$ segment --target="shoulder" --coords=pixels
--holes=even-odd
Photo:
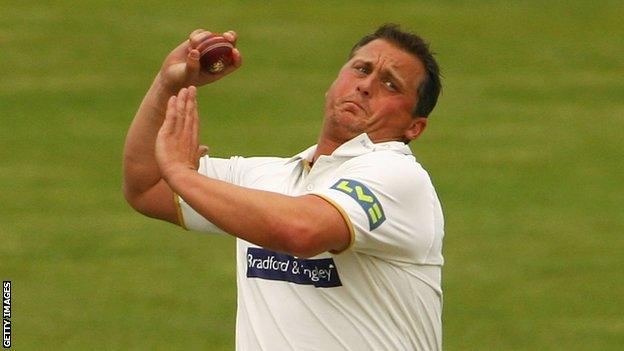
[[[380,182],[387,186],[396,185],[411,185],[413,186],[417,184],[426,185],[430,184],[430,178],[428,173],[416,159],[413,155],[404,154],[389,150],[382,150],[369,153],[356,157],[344,163],[342,167],[344,171],[376,182]]]
[[[416,208],[429,206],[437,198],[435,189],[428,173],[413,156],[390,151],[375,151],[349,160],[341,166],[336,175],[336,180],[331,188],[341,191],[340,184],[345,184],[353,188],[360,187],[363,193],[375,195],[384,204],[395,204],[400,208]]]

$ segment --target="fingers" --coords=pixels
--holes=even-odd
[[[223,32],[223,37],[231,43],[234,47],[232,51],[232,65],[235,69],[239,68],[242,64],[242,57],[239,50],[236,47],[236,42],[238,38],[238,34],[234,31],[230,30],[224,33]]]
[[[233,46],[236,46],[236,43],[238,36],[236,32],[232,30],[230,30],[223,33],[222,36],[231,43],[232,43]]]
[[[214,33],[203,29],[197,29],[190,33],[189,38],[189,42],[192,48],[196,48],[200,43],[208,37]],[[221,34],[223,37],[235,46],[238,36],[236,32],[232,30],[229,30]]]
[[[239,68],[242,64],[242,57],[238,49],[236,48],[235,47],[232,51],[232,64],[234,67],[235,68]]]
[[[229,74],[241,67],[242,63],[242,57],[238,49],[234,48],[232,51],[232,62],[227,66],[226,66],[224,70],[216,75],[212,74],[215,76],[219,78],[220,78]]]
[[[239,50],[236,47],[236,43],[238,38],[238,34],[232,30],[230,30],[223,33],[223,37],[231,43],[234,47],[232,51],[232,63],[230,69],[225,73],[230,73],[235,70],[239,68],[242,64],[242,57]]]
[[[201,29],[197,29],[190,33],[189,38],[193,37],[195,35],[200,34],[200,33],[205,31],[206,30],[199,28]]]
[[[185,108],[185,124],[184,128],[185,132],[189,134],[191,145],[194,149],[197,148],[199,136],[198,135],[199,130],[196,97],[196,88],[193,86],[189,86],[188,91],[187,100]]]
[[[176,110],[176,96],[171,96],[168,101],[165,119],[160,129],[161,132],[167,134],[172,132],[175,128],[175,124],[177,115]]]
[[[206,39],[213,34],[209,31],[206,31],[199,29],[190,34],[189,39],[189,43],[191,48],[196,48]]]
[[[187,88],[182,88],[177,95],[175,108],[176,110],[176,117],[175,132],[178,133],[182,132],[184,129],[185,111],[186,103],[186,99],[188,92]]]
[[[197,111],[196,92],[196,87],[190,86],[191,87],[181,89],[176,97],[174,96],[169,100],[167,112],[167,118],[172,125],[167,127],[180,138],[187,141],[190,148],[194,151],[199,143],[199,119]]]
[[[201,53],[209,43],[207,39],[218,34],[202,29],[197,29],[190,33],[188,40],[184,43],[185,57],[185,63],[181,72],[170,70],[172,75],[174,73],[178,74],[177,80],[179,83],[178,87],[193,85],[200,86],[217,81],[241,67],[242,63],[242,58],[239,50],[235,47],[238,38],[238,34],[232,30],[227,31],[219,35],[232,44],[233,48],[232,53],[232,61],[223,71],[215,73],[210,72],[203,68],[200,63]]]

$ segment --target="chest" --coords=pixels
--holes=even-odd
[[[255,189],[275,192],[292,196],[299,196],[332,186],[339,173],[339,165],[334,163],[324,162],[320,162],[311,167],[307,166],[302,162],[294,162],[291,164],[282,165],[273,169],[269,172],[263,171],[262,172],[253,170],[245,176],[243,186]]]

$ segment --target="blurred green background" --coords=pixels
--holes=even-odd
[[[444,71],[444,91],[426,132],[412,147],[421,163],[429,170],[445,209],[444,340],[445,350],[620,350],[624,344],[624,137],[624,6],[621,1],[444,1],[242,2],[89,1],[23,1],[3,4],[0,16],[0,278],[13,281],[13,348],[19,350],[151,349],[156,350],[233,350],[236,294],[233,239],[185,232],[171,225],[142,217],[125,204],[121,190],[121,157],[126,130],[142,98],[166,54],[198,26],[215,31],[238,30],[244,65],[237,73],[200,91],[203,141],[211,147],[212,155],[292,155],[316,142],[322,116],[323,96],[354,42],[384,22],[395,22],[428,38]]]

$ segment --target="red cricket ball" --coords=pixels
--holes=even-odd
[[[222,36],[217,34],[213,34],[209,36],[197,46],[197,50],[200,52],[200,63],[202,68],[212,73],[218,73],[224,70],[226,67],[232,63],[232,53],[233,45]]]

